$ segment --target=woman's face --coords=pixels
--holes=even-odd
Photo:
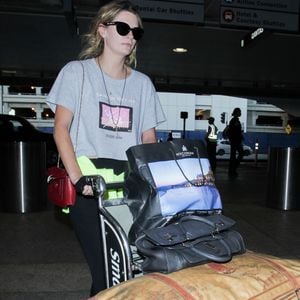
[[[110,51],[114,53],[124,57],[130,54],[135,46],[136,42],[131,30],[128,34],[124,35],[119,34],[117,30],[117,25],[105,25],[101,24],[99,28],[99,34],[103,37],[104,41],[104,47],[105,51]],[[134,28],[139,27],[137,17],[133,13],[126,11],[121,11],[114,19],[111,23],[116,22],[122,22],[128,24],[130,28]]]

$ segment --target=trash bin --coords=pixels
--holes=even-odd
[[[0,168],[1,172],[0,191],[1,192],[0,205],[1,211],[6,212],[11,212],[22,213],[38,211],[46,208],[47,201],[46,165],[46,146],[45,142],[0,142]]]
[[[300,148],[293,148],[289,147],[285,148],[276,147],[276,148],[269,148],[268,169],[267,201],[267,206],[283,210],[300,210],[300,186],[299,182],[300,174]]]

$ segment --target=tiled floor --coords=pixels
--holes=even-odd
[[[8,300],[17,299],[54,299],[59,300],[72,299],[87,299],[90,282],[88,270],[74,234],[67,217],[49,205],[47,210],[39,212],[21,214],[0,212],[0,299]],[[246,162],[241,165],[238,178],[230,181],[227,176],[227,161],[219,161],[217,166],[216,183],[223,201],[224,214],[236,220],[236,229],[243,235],[248,249],[258,252],[284,257],[300,258],[300,211],[283,211],[268,207],[266,202],[268,175],[266,162],[255,163],[250,161]],[[270,198],[268,203],[273,202]]]

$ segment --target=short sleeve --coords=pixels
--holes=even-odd
[[[80,82],[82,81],[83,67],[79,61],[73,61],[64,66],[59,73],[53,85],[47,98],[46,102],[54,113],[56,109],[56,105],[61,105],[65,107],[74,113],[76,110],[77,99],[79,98],[81,85]]]
[[[142,130],[144,132],[149,129],[152,128],[157,127],[158,125],[166,120],[158,95],[152,83],[148,77],[147,80],[147,86],[145,96],[146,94],[145,101],[146,101],[145,108],[146,110],[144,114]]]

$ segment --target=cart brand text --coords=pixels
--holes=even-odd
[[[112,281],[113,285],[116,285],[120,283],[120,276],[121,278],[120,269],[120,257],[118,253],[118,252],[111,248],[110,249],[111,260],[112,272]]]

